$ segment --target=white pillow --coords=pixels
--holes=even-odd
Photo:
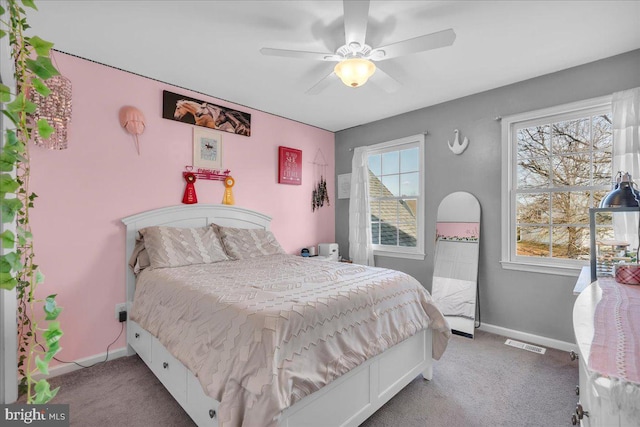
[[[187,228],[181,228],[161,226],[154,226],[138,230],[144,239],[145,248],[149,256],[151,268],[159,268],[218,262],[228,259],[218,236],[212,227]]]

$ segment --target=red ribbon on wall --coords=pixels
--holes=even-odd
[[[196,180],[196,176],[192,173],[186,173],[183,175],[187,183],[182,201],[183,204],[193,204],[197,203],[197,197],[194,184]]]

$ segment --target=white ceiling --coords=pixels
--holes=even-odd
[[[308,95],[304,92],[331,71],[334,63],[298,59],[262,56],[258,50],[265,47],[333,53],[344,41],[342,1],[70,1],[45,0],[36,2],[40,12],[28,14],[33,33],[55,43],[56,49],[229,101],[332,131],[337,131],[640,48],[640,1],[371,1],[367,43],[376,47],[450,28],[457,33],[453,46],[376,63],[403,84],[401,89],[391,94],[370,83],[358,88],[349,88],[338,81],[318,95]]]

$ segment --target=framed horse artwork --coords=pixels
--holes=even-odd
[[[232,133],[245,136],[251,136],[251,115],[248,113],[234,110],[211,103],[164,90],[163,93],[163,118],[167,119]]]

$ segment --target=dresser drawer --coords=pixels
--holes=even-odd
[[[135,322],[131,321],[128,321],[127,326],[128,343],[136,352],[145,363],[150,366],[152,360],[151,347],[152,335]]]
[[[219,403],[214,399],[206,395],[203,390],[201,385],[196,377],[191,372],[187,372],[187,406],[186,410],[199,427],[218,427],[218,416],[217,412]]]
[[[153,372],[171,393],[181,406],[186,405],[186,397],[187,369],[163,347],[161,343],[156,338],[152,338],[152,362],[150,366]]]

